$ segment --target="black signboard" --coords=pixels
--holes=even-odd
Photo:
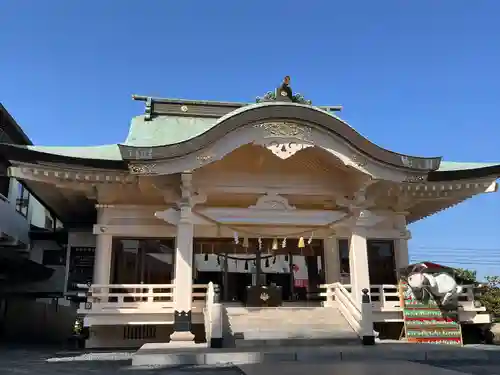
[[[95,247],[70,247],[70,257],[68,279],[68,291],[73,291],[78,290],[77,284],[85,284],[92,283],[95,254]]]

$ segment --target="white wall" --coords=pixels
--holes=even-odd
[[[18,188],[19,184],[16,179],[11,179],[8,197],[3,197],[0,201],[0,231],[11,238],[13,240],[19,240],[28,246],[29,242],[29,209],[28,212],[28,217],[25,217],[16,211],[16,201],[18,194]]]
[[[44,206],[32,196],[29,193],[29,204],[26,217],[16,211],[16,202],[19,197],[19,189],[21,184],[15,179],[11,178],[8,197],[0,197],[0,231],[13,238],[21,241],[27,245],[29,244],[29,235],[30,224],[34,225],[38,227],[45,228],[46,221],[45,218],[50,215]]]
[[[75,247],[95,247],[96,245],[96,237],[91,231],[87,232],[77,231],[70,231],[68,235],[68,246]]]

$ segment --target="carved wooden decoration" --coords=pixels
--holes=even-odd
[[[314,146],[311,144],[291,142],[284,143],[280,143],[273,141],[266,145],[266,148],[272,152],[273,154],[282,159],[286,159],[294,155],[298,152],[305,149]]]
[[[268,193],[260,197],[259,197],[255,205],[248,207],[251,209],[278,210],[293,210],[296,208],[290,205],[287,199],[275,193]]]

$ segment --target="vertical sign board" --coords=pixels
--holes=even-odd
[[[95,256],[95,247],[71,247],[69,251],[69,261],[68,274],[67,291],[78,291],[77,284],[87,284],[92,282]]]

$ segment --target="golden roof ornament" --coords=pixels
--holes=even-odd
[[[312,101],[305,99],[303,95],[299,93],[294,94],[290,85],[291,77],[289,76],[285,76],[281,84],[274,92],[270,91],[266,93],[263,97],[257,97],[256,100],[257,103],[276,101],[289,102],[308,105],[312,105]]]

